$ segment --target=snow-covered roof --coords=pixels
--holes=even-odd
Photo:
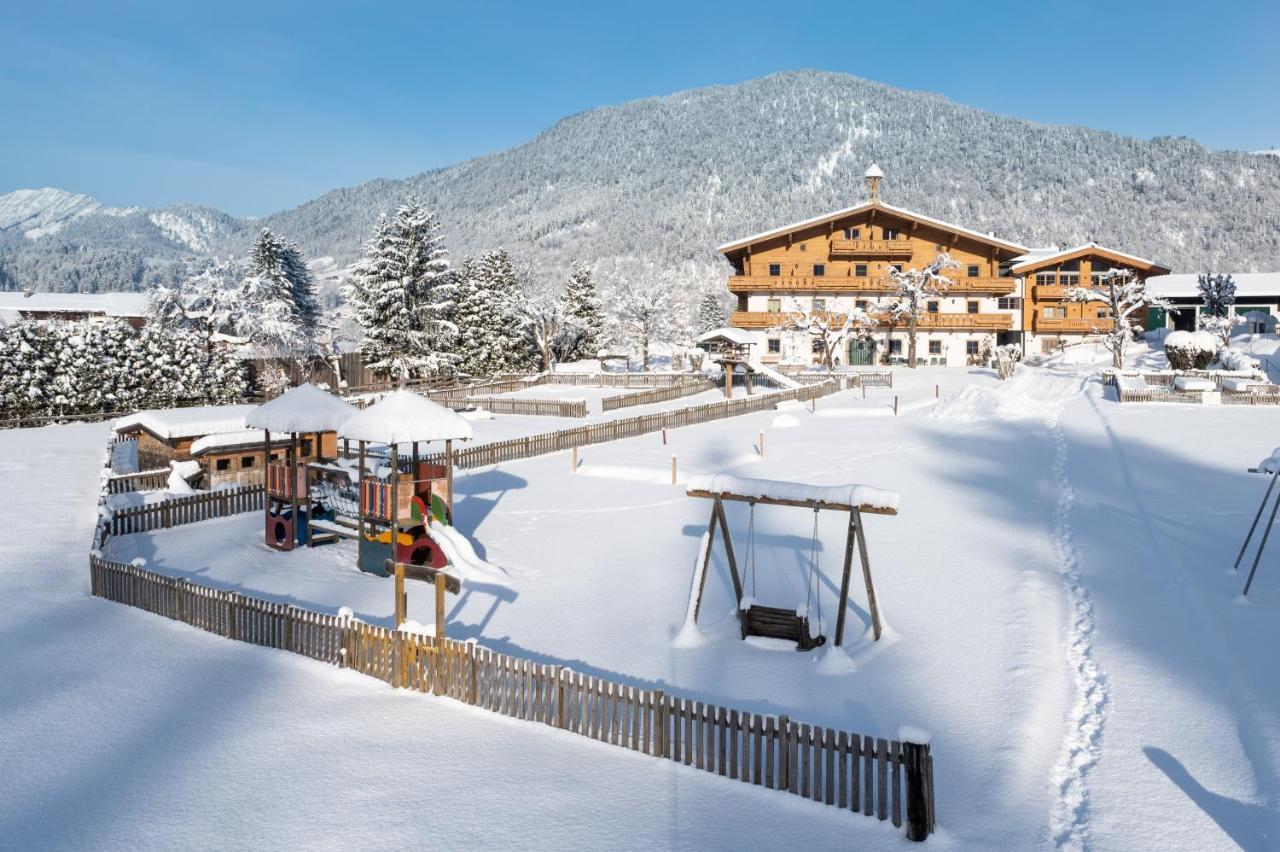
[[[752,345],[756,343],[756,337],[750,332],[739,328],[729,327],[723,327],[706,332],[698,336],[695,342],[702,343],[717,339],[724,339],[736,345]]]
[[[19,291],[0,292],[0,310],[47,312],[52,313],[79,312],[117,317],[143,317],[147,315],[148,293],[58,293]]]
[[[1023,255],[1026,259],[1017,259],[1011,271],[1017,274],[1076,257],[1096,253],[1135,267],[1151,270],[1167,271],[1168,268],[1158,262],[1103,246],[1092,241],[1078,246],[1053,251],[1047,254],[1039,254],[1043,250],[1035,249]]]
[[[1030,248],[1027,252],[1010,259],[1014,265],[1032,261],[1036,261],[1049,256],[1059,253],[1061,250],[1057,245],[1043,247],[1036,247]]]
[[[1180,273],[1148,277],[1145,282],[1149,293],[1168,298],[1189,297],[1199,297],[1197,273]],[[1246,273],[1232,273],[1231,277],[1236,286],[1236,296],[1238,301],[1248,297],[1280,296],[1280,271],[1276,272]]]
[[[864,174],[864,177],[870,178],[875,177],[883,178],[884,174],[877,163],[872,163]]]
[[[333,431],[359,412],[354,406],[312,384],[307,383],[290,389],[280,396],[254,409],[246,418],[246,425],[252,428],[263,429],[286,433],[318,432]]]
[[[826,486],[792,482],[747,478],[726,474],[707,474],[691,476],[687,482],[687,490],[708,492],[713,494],[728,493],[745,496],[789,501],[829,503],[894,511],[898,510],[900,495],[896,492],[855,484]]]
[[[450,439],[471,439],[474,434],[471,424],[450,409],[407,390],[397,390],[349,419],[338,430],[340,437],[390,445]]]
[[[226,406],[207,406],[141,411],[116,420],[112,429],[119,432],[135,427],[140,427],[165,440],[241,431],[246,429],[245,417],[255,408],[251,405],[230,405]]]
[[[723,254],[770,238],[844,217],[875,209],[967,236],[985,243],[1021,253],[1028,251],[1026,246],[998,238],[991,234],[983,233],[876,200],[864,202],[854,206],[759,233],[721,245],[716,249]]]
[[[192,443],[190,450],[192,455],[199,455],[209,451],[244,446],[256,446],[260,447],[263,441],[263,430],[251,428],[233,432],[228,432],[209,435],[199,438]],[[290,433],[276,432],[272,431],[271,436],[272,444],[288,444],[291,438]]]

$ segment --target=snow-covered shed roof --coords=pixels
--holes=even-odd
[[[247,427],[287,433],[322,432],[333,431],[359,412],[354,406],[310,383],[306,383],[290,389],[283,394],[253,410],[245,419]]]
[[[392,391],[386,397],[350,418],[337,430],[340,436],[347,439],[369,441],[388,445],[451,439],[467,440],[475,435],[470,423],[448,408],[407,390]]]
[[[884,178],[884,173],[881,168],[874,161],[868,168],[863,176],[868,178],[875,177]]]
[[[1027,259],[1017,259],[1011,271],[1016,275],[1086,256],[1098,256],[1154,274],[1164,274],[1169,272],[1169,268],[1158,262],[1102,246],[1094,242],[1090,242],[1077,246],[1059,250],[1046,254],[1040,254],[1039,248],[1023,255]]]
[[[886,204],[878,200],[873,200],[820,216],[786,225],[723,244],[716,249],[720,252],[727,254],[765,240],[799,230],[875,209],[906,219],[929,225],[1007,250],[1024,253],[1028,250],[1026,246],[998,238],[991,234],[983,233],[905,209]]]
[[[209,435],[199,438],[192,443],[190,450],[192,455],[201,455],[207,452],[222,450],[239,447],[255,447],[260,448],[263,442],[263,430],[251,428],[233,432],[228,432]],[[272,445],[288,445],[292,436],[288,433],[272,431],[271,436]]]
[[[1280,297],[1280,271],[1276,272],[1246,273],[1232,273],[1231,277],[1236,286],[1237,301],[1248,298],[1269,297]],[[1199,297],[1197,273],[1180,273],[1155,276],[1146,279],[1148,292],[1165,298]]]
[[[205,406],[141,411],[116,420],[112,427],[117,433],[137,428],[143,428],[160,438],[166,440],[240,431],[246,429],[245,417],[254,409],[253,405],[231,405],[227,406]]]
[[[703,343],[719,339],[723,339],[735,345],[752,345],[756,344],[756,337],[750,332],[736,327],[723,327],[703,333],[696,338],[696,343]]]
[[[148,293],[57,293],[22,291],[0,292],[0,311],[25,311],[41,313],[77,313],[100,314],[111,317],[125,317],[134,318],[147,316]]]
[[[893,513],[899,508],[900,496],[897,492],[856,484],[825,486],[793,482],[748,478],[725,474],[706,474],[691,476],[686,483],[688,492],[698,491],[713,494],[726,494],[802,503],[823,503],[858,507]]]

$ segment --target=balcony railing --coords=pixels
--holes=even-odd
[[[1014,318],[1013,313],[920,313],[916,326],[921,329],[950,330],[1008,330],[1013,328]],[[731,326],[747,329],[764,329],[789,326],[800,312],[762,312],[738,311],[731,314]],[[887,314],[872,314],[880,326],[890,325]],[[838,323],[844,320],[844,314],[826,314],[831,320]],[[900,321],[895,325],[900,328],[907,325],[907,321]]]
[[[734,276],[729,278],[728,289],[736,293],[767,292],[828,292],[882,294],[889,294],[897,291],[897,286],[889,276],[869,277],[856,277],[832,275],[815,277],[759,276]],[[958,277],[952,279],[952,283],[942,288],[944,296],[974,293],[1005,294],[1015,292],[1016,278],[978,277],[972,278]]]
[[[1109,318],[1073,318],[1045,317],[1037,315],[1033,321],[1033,326],[1036,332],[1059,333],[1079,333],[1106,332],[1112,329],[1113,321]]]
[[[832,239],[830,251],[832,257],[910,257],[914,252],[913,241],[904,239],[884,240],[862,240]]]

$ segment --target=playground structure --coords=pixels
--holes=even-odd
[[[1249,472],[1270,474],[1270,481],[1234,564],[1232,569],[1238,572],[1240,564],[1247,551],[1280,476],[1280,446],[1270,456],[1262,460],[1255,468],[1251,468]],[[1247,597],[1280,507],[1280,494],[1277,494],[1270,512],[1251,565],[1242,596]]]
[[[825,644],[826,638],[821,633],[820,582],[818,571],[818,513],[823,509],[850,513],[839,596],[834,647],[842,647],[854,548],[858,550],[875,640],[879,640],[882,630],[867,549],[863,514],[897,515],[898,494],[861,485],[811,486],[798,483],[743,478],[725,475],[691,477],[687,486],[687,496],[712,499],[711,517],[695,570],[690,619],[695,624],[699,615],[716,529],[720,529],[735,596],[742,639],[752,635],[796,642],[797,650],[806,651]],[[724,501],[746,502],[751,506],[746,563],[754,589],[755,563],[754,518],[756,504],[810,508],[815,513],[806,601],[803,615],[798,608],[763,606],[745,593],[723,506]]]
[[[754,337],[747,331],[730,327],[726,327],[705,332],[696,339],[696,345],[707,352],[715,363],[719,364],[723,367],[725,376],[725,397],[732,400],[733,390],[733,381],[735,373],[742,373],[747,395],[752,394],[752,379],[756,369],[750,362],[751,347],[755,344]]]

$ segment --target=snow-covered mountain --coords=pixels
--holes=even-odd
[[[0,243],[0,252],[23,254],[22,271],[5,255],[10,285],[59,286],[51,276],[66,275],[69,254],[107,250],[140,254],[150,270],[185,254],[243,254],[253,229],[266,225],[299,242],[310,257],[328,256],[340,269],[356,257],[378,214],[413,192],[439,212],[454,256],[499,246],[556,270],[579,258],[609,271],[639,257],[702,279],[724,273],[715,246],[727,240],[857,202],[865,196],[861,173],[873,159],[887,172],[882,194],[890,202],[1029,244],[1100,242],[1163,261],[1179,271],[1222,269],[1253,271],[1280,267],[1280,158],[1210,150],[1186,138],[1137,139],[1080,127],[1045,125],[962,106],[938,95],[900,89],[841,74],[801,71],[594,109],[566,118],[521,146],[401,180],[382,179],[333,191],[295,208],[254,221],[233,219],[210,209],[186,207],[110,216],[90,211],[51,235]],[[116,282],[86,273],[96,287],[113,288]]]
[[[106,207],[88,195],[76,194],[53,188],[21,190],[0,196],[0,232],[17,232],[30,241],[59,232],[65,224],[80,218],[97,214],[103,216],[121,216],[130,214],[134,209]]]

